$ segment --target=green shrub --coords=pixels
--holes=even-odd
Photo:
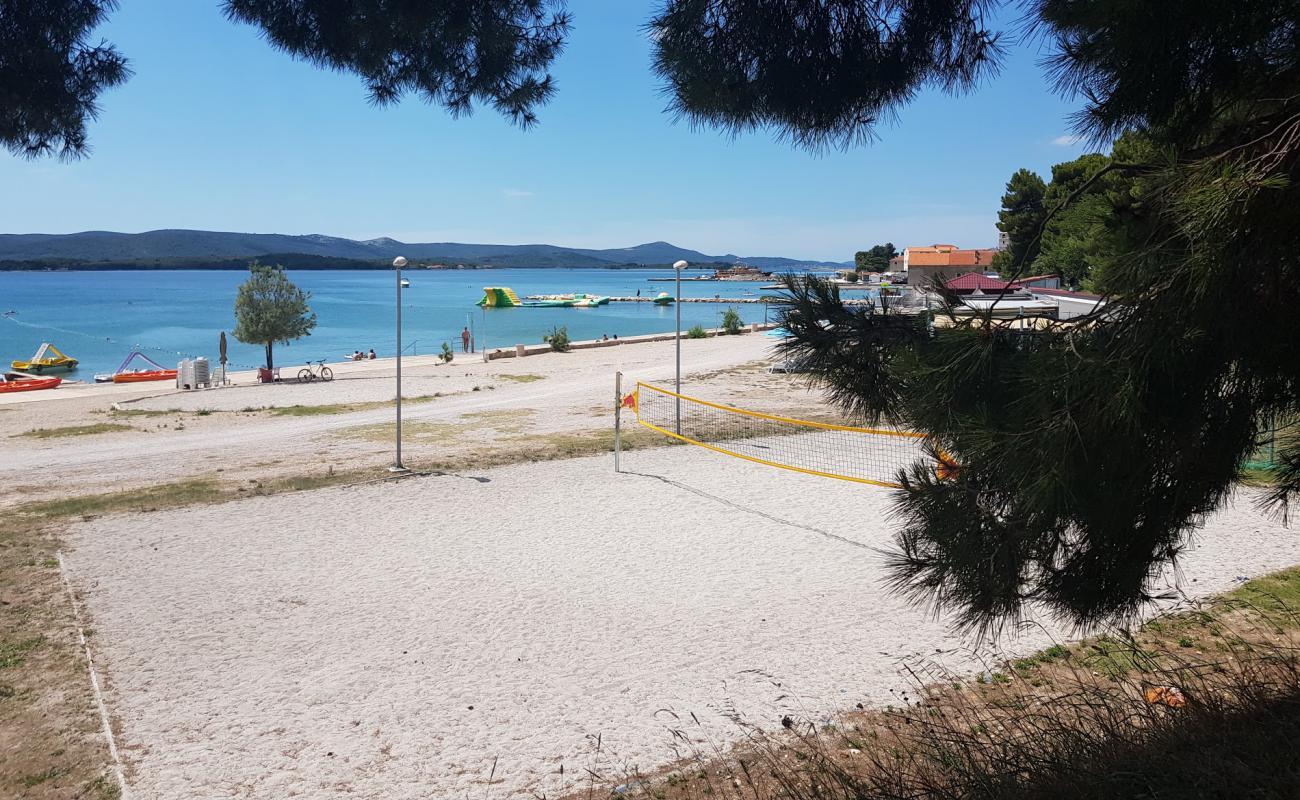
[[[687,338],[692,339],[700,339],[707,338],[707,332],[703,327],[697,324],[687,331]]]
[[[454,353],[453,351],[447,342],[443,342],[439,356],[439,357],[443,363],[450,363],[454,357]]]
[[[739,314],[734,307],[730,307],[722,314],[722,327],[726,335],[736,335],[741,333],[743,322]]]
[[[567,326],[562,326],[558,327],[553,327],[550,333],[542,335],[542,342],[549,344],[554,352],[567,352],[570,348],[571,343],[567,330]]]

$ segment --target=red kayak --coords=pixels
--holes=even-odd
[[[62,379],[58,377],[42,377],[38,378],[0,378],[0,393],[27,391],[50,389],[60,386]]]
[[[168,380],[174,380],[177,376],[177,370],[171,370],[162,369],[158,370],[127,372],[120,372],[114,375],[112,379],[113,383],[127,383]]]

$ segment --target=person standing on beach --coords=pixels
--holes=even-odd
[[[471,335],[467,325],[462,331],[461,335],[462,343],[462,352],[468,353],[470,344]]]

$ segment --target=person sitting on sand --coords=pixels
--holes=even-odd
[[[373,348],[372,347],[369,351],[368,357],[371,361],[372,360],[376,359],[376,354]]]
[[[350,359],[354,361],[359,361],[364,359],[363,353],[359,350],[355,350]]]
[[[602,341],[610,341],[608,334],[604,334],[602,337]]]

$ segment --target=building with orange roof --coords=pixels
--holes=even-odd
[[[907,275],[908,284],[914,286],[930,285],[936,279],[946,281],[968,273],[984,274],[992,269],[992,260],[998,250],[989,248],[981,249],[963,249],[951,244],[935,244],[930,246],[904,248],[902,259],[902,269]]]

